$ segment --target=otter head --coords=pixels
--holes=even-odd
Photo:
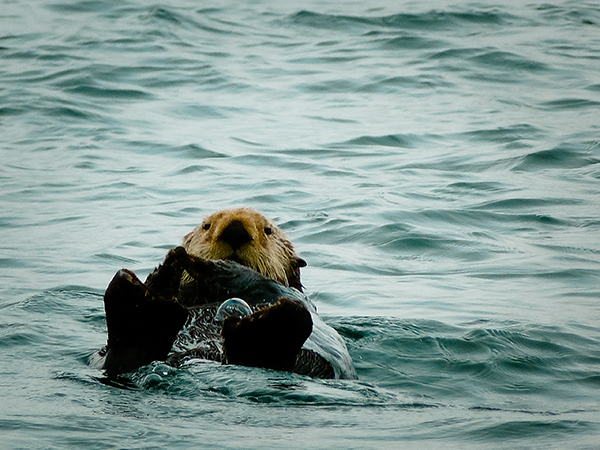
[[[300,268],[306,266],[306,262],[295,253],[293,246],[285,233],[270,220],[260,213],[250,208],[237,208],[219,211],[208,216],[203,220],[202,224],[193,230],[184,237],[183,246],[189,254],[208,260],[222,259],[235,261],[256,271],[284,285],[302,290],[300,279]]]

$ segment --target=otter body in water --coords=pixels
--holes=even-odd
[[[294,252],[292,244],[282,231],[260,213],[246,208],[218,212],[206,218],[201,225],[185,236],[183,246],[169,251],[165,260],[143,283],[130,271],[122,270],[117,273],[106,290],[104,301],[107,316],[108,338],[107,346],[98,353],[98,360],[109,376],[133,370],[155,360],[164,360],[176,366],[191,358],[203,358],[227,363],[281,370],[323,378],[356,378],[355,372],[344,342],[337,332],[323,322],[312,303],[302,291],[299,269],[307,264]],[[218,307],[232,297],[244,300],[248,306],[248,312],[219,321],[215,320]]]

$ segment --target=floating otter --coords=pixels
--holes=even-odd
[[[116,273],[104,296],[108,333],[107,345],[97,355],[96,362],[110,377],[130,371],[157,359],[176,366],[191,358],[202,358],[226,363],[288,371],[320,378],[357,378],[344,342],[334,329],[325,324],[317,314],[314,306],[302,291],[299,269],[307,263],[297,255],[289,239],[275,224],[258,212],[246,207],[216,212],[207,217],[202,224],[184,237],[183,246],[170,250],[163,263],[142,282],[130,271],[124,269]],[[240,313],[231,303],[245,305]]]

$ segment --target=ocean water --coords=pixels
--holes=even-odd
[[[0,448],[63,448],[600,448],[600,5],[592,1],[498,2],[283,1],[107,1],[0,0]],[[113,274],[124,266],[145,277],[206,213],[240,204],[255,207],[274,219],[288,234],[307,263],[302,280],[325,320],[343,335],[356,366],[359,381],[316,380],[284,373],[197,361],[177,370],[157,362],[132,373],[126,383],[111,383],[88,365],[89,356],[106,342],[102,295]]]

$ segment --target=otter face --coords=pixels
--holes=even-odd
[[[232,260],[250,268],[284,285],[301,289],[299,268],[306,266],[306,262],[295,253],[293,246],[284,232],[269,219],[260,213],[250,208],[237,208],[219,211],[205,218],[202,224],[184,237],[183,245],[187,252],[195,256],[208,260],[221,259]]]

